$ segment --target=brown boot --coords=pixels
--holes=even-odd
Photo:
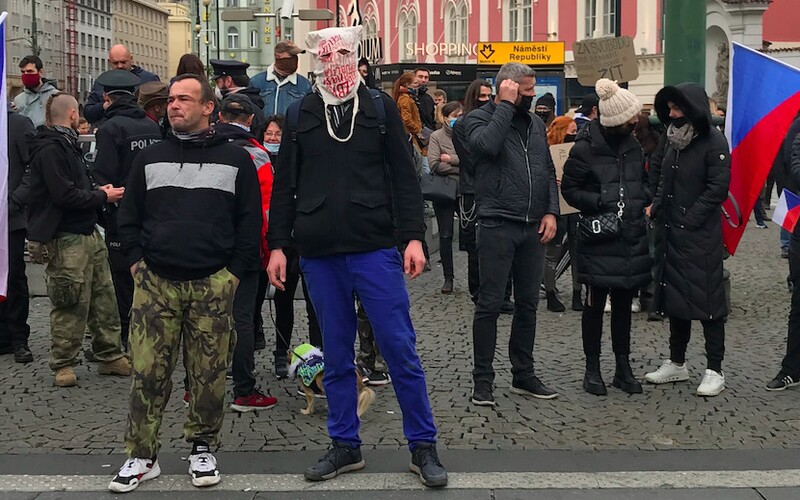
[[[68,366],[60,368],[56,371],[55,378],[55,385],[59,387],[71,387],[77,385],[77,378],[72,368]]]
[[[131,368],[129,360],[124,356],[113,361],[100,363],[98,370],[98,374],[103,375],[129,376],[131,373]]]

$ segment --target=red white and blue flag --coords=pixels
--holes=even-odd
[[[8,247],[8,164],[8,144],[7,87],[5,41],[6,37],[7,13],[3,11],[0,15],[0,301],[5,300],[7,293],[7,283],[9,270]]]
[[[776,208],[771,219],[789,232],[793,232],[795,226],[800,218],[800,197],[788,190],[784,188],[781,194]]]
[[[734,254],[745,229],[746,223],[764,184],[790,125],[800,109],[800,70],[745,46],[734,42],[731,50],[728,110],[726,117],[726,133],[731,149],[731,172],[730,193],[737,202],[743,215],[743,223],[735,228],[723,223],[723,240],[729,253]],[[733,213],[734,208],[729,199],[725,207],[729,213]]]

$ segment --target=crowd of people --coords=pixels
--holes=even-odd
[[[509,347],[512,393],[546,400],[559,395],[537,377],[533,357],[540,290],[550,311],[565,312],[556,287],[559,263],[570,253],[573,310],[580,312],[586,365],[583,387],[589,394],[607,395],[600,362],[604,315],[609,311],[615,368],[612,386],[630,394],[643,391],[630,365],[632,312],[645,307],[653,320],[669,319],[669,359],[643,379],[653,385],[690,379],[685,357],[693,320],[702,322],[708,364],[696,394],[713,397],[724,390],[725,323],[729,309],[724,289],[721,207],[727,196],[731,165],[727,141],[712,121],[708,95],[696,84],[669,85],[657,93],[652,121],[633,92],[602,78],[572,116],[558,115],[556,99],[550,93],[536,98],[534,69],[518,63],[503,64],[492,85],[480,79],[470,83],[463,100],[449,100],[443,89],[428,90],[430,73],[424,67],[398,76],[389,95],[376,89],[368,62],[356,56],[361,27],[311,31],[303,49],[288,40],[276,44],[274,64],[250,79],[244,62],[211,60],[209,73],[197,56],[186,54],[169,83],[133,64],[131,51],[119,44],[109,50],[110,70],[100,76],[84,106],[46,79],[41,59],[30,55],[19,63],[25,89],[9,107],[9,297],[1,306],[0,352],[24,364],[32,361],[24,255],[46,266],[47,292],[51,302],[49,363],[57,387],[74,386],[85,333],[92,343],[82,354],[104,375],[133,376],[124,441],[128,457],[108,487],[124,493],[159,475],[159,429],[179,357],[183,356],[189,472],[195,487],[216,485],[221,479],[214,454],[222,427],[227,376],[233,379],[233,411],[244,412],[273,407],[278,400],[259,390],[255,374],[255,351],[268,348],[262,309],[267,297],[274,301],[274,376],[288,378],[294,347],[294,298],[299,284],[304,296],[310,346],[324,354],[324,390],[316,395],[328,399],[329,452],[304,472],[308,480],[319,481],[365,467],[359,435],[357,379],[374,386],[393,384],[403,415],[403,428],[411,453],[410,469],[430,488],[448,484],[436,447],[437,432],[416,344],[404,274],[413,279],[429,268],[424,200],[430,200],[438,229],[443,295],[454,293],[453,241],[457,222],[459,249],[466,252],[468,291],[473,303],[473,405],[495,406],[494,362],[499,314],[513,314]],[[779,390],[800,384],[800,286],[793,289],[787,352],[781,370],[766,389]],[[800,180],[800,113],[776,161],[778,183],[791,187]],[[791,282],[800,278],[800,227],[786,245]],[[314,58],[314,84],[298,73],[298,55],[308,50]],[[562,175],[557,175],[550,147],[572,144]],[[92,162],[78,137],[93,130],[96,144]],[[561,215],[559,196],[578,213]]]

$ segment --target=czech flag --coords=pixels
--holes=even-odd
[[[779,199],[778,204],[771,219],[791,233],[794,229],[800,217],[800,197],[784,188]]]
[[[750,214],[760,193],[787,132],[800,107],[800,70],[745,46],[734,42],[731,50],[728,110],[726,117],[726,135],[731,148],[731,172],[730,193],[741,209],[743,222],[736,229],[723,222],[723,240],[729,253],[734,254],[740,241]],[[729,199],[724,206],[728,213],[735,213],[735,208]]]

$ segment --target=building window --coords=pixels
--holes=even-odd
[[[462,44],[468,44],[468,11],[466,1],[453,2],[447,6],[445,28],[446,32],[445,37],[448,43],[458,44],[459,48]],[[460,55],[458,56],[448,56],[447,60],[451,62],[464,62],[466,59],[466,55]]]
[[[617,0],[585,0],[585,37],[591,37],[610,36],[616,34],[617,4]],[[599,27],[597,24],[597,12],[598,6],[601,10],[601,23]]]
[[[258,48],[258,43],[259,35],[257,30],[252,30],[250,33],[250,48]]]
[[[532,41],[532,0],[509,0],[508,5],[508,41]]]
[[[239,1],[237,0],[227,0],[226,4],[228,8],[229,7],[238,7],[239,5],[238,6]]]
[[[239,49],[239,33],[237,28],[233,27],[229,27],[227,31],[228,45],[228,49]]]
[[[399,20],[399,34],[400,60],[403,62],[411,62],[416,60],[415,54],[413,48],[417,40],[417,15],[415,10],[409,10],[400,13]],[[411,49],[409,52],[409,44]]]
[[[364,31],[363,37],[366,39],[375,38],[378,34],[378,20],[374,17],[368,17],[364,22]]]

